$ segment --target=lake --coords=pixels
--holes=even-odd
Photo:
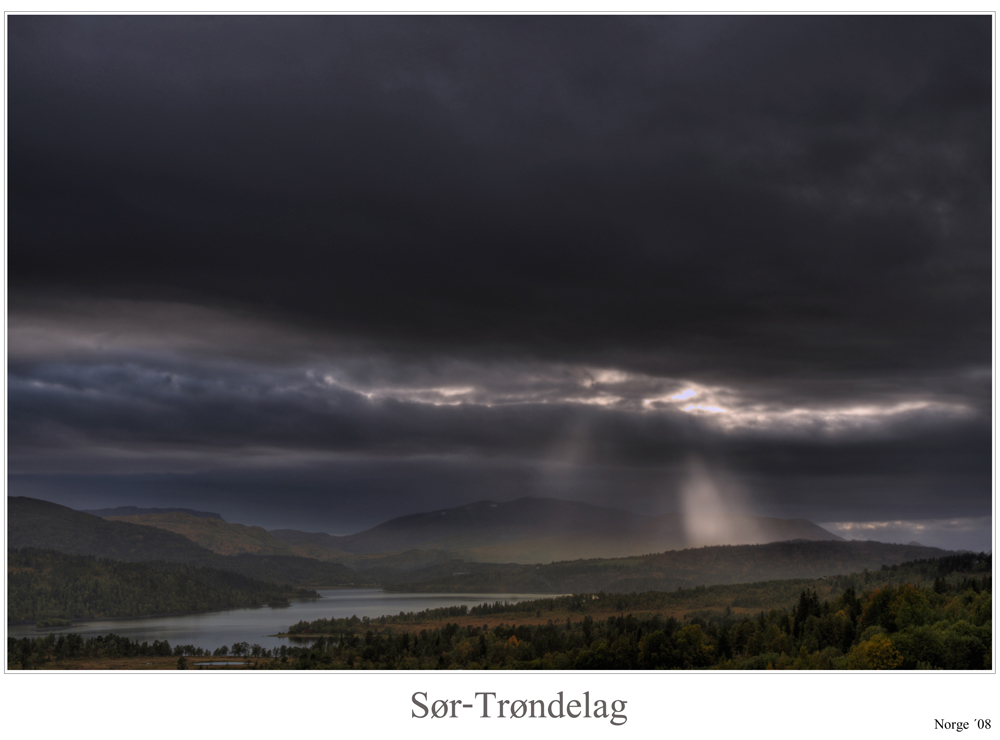
[[[7,635],[14,638],[74,632],[86,638],[113,633],[138,641],[167,640],[171,646],[188,644],[210,650],[240,642],[255,643],[265,648],[308,644],[309,638],[280,638],[271,636],[302,620],[311,621],[321,618],[375,617],[464,604],[470,607],[487,602],[507,601],[512,603],[539,598],[550,598],[551,594],[412,594],[387,592],[377,589],[325,589],[317,591],[322,597],[314,600],[292,601],[290,607],[242,609],[177,616],[151,617],[130,619],[74,620],[75,627],[40,630],[28,625],[8,626]]]

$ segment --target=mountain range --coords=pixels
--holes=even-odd
[[[32,498],[7,496],[7,545],[9,549],[40,548],[76,555],[87,555],[123,562],[144,562],[159,561],[226,570],[259,579],[296,586],[333,585],[353,583],[357,577],[353,571],[341,564],[282,553],[243,553],[227,557],[201,546],[187,537],[161,528],[120,521],[112,521],[53,503]]]
[[[410,581],[386,584],[389,590],[429,592],[450,592],[571,593],[667,591],[682,588],[807,578],[818,579],[868,569],[874,571],[911,561],[941,558],[949,553],[936,548],[865,541],[795,540],[756,545],[710,546],[623,558],[565,561],[536,565],[500,564],[481,564],[442,576],[429,573],[417,583]]]
[[[483,562],[543,563],[561,560],[619,557],[714,545],[743,545],[792,540],[843,540],[813,523],[803,519],[781,519],[736,515],[714,518],[709,526],[691,527],[682,515],[673,513],[651,518],[618,509],[553,499],[523,498],[510,502],[481,501],[469,505],[397,517],[359,533],[342,536],[283,529],[270,531],[276,539],[293,546],[310,546],[344,553],[361,554],[396,552],[413,549],[448,551],[465,560]]]
[[[557,592],[668,589],[685,586],[822,576],[890,565],[914,559],[939,557],[944,551],[916,546],[846,542],[808,521],[731,516],[716,521],[716,530],[732,538],[724,543],[705,542],[689,535],[681,516],[642,517],[625,511],[551,499],[525,499],[503,503],[489,501],[395,518],[363,532],[345,536],[287,530],[266,530],[182,511],[149,513],[103,518],[44,501],[22,497],[8,497],[8,547],[45,549],[128,562],[162,561],[225,570],[277,583],[316,587],[358,584],[379,584],[396,590]]]

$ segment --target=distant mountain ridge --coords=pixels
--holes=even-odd
[[[232,569],[273,580],[281,577],[270,568],[279,562],[295,571],[288,580],[301,584],[383,580],[456,562],[530,564],[600,558],[620,558],[705,546],[762,544],[787,541],[843,541],[810,521],[740,516],[716,517],[693,528],[680,514],[647,517],[618,509],[556,499],[524,498],[508,502],[482,501],[463,506],[396,517],[363,532],[341,536],[285,530],[273,531],[180,512],[98,517],[35,499],[8,497],[8,542],[12,547],[44,547],[75,554],[90,554],[122,560],[163,560]],[[322,580],[301,580],[312,567],[340,563],[337,580],[322,576]],[[249,571],[251,561],[238,565],[239,558],[271,559],[266,574]],[[42,525],[28,524],[35,515],[42,515]],[[319,568],[317,575],[333,572]]]
[[[120,507],[86,510],[80,510],[85,513],[104,518],[109,517],[118,517],[180,513],[201,518],[224,520],[220,514],[212,512],[207,512],[184,508],[145,508],[133,506],[120,506]]]
[[[880,568],[913,561],[939,558],[950,553],[937,548],[864,541],[817,541],[798,540],[756,545],[710,546],[625,558],[564,561],[535,566],[510,564],[483,565],[473,571],[387,585],[385,589],[404,592],[469,593],[488,591],[535,593],[572,593],[670,591],[680,588],[803,578],[819,579],[869,569],[877,573]]]
[[[710,545],[745,545],[794,540],[844,540],[805,519],[791,520],[735,515],[713,520],[710,534],[692,532],[682,515],[643,516],[617,509],[555,499],[524,498],[509,502],[481,501],[464,506],[396,517],[361,533],[340,536],[283,529],[270,531],[275,539],[291,544],[306,544],[354,554],[368,554],[419,549],[446,550],[464,559],[481,562],[536,563],[599,557],[621,557]]]
[[[663,543],[687,538],[682,516],[644,517],[619,510],[548,499],[526,499],[505,503],[485,501],[463,507],[398,517],[357,535],[344,536],[279,530],[275,532],[177,513],[125,517],[139,522],[104,519],[42,500],[8,496],[8,548],[35,547],[129,562],[164,561],[226,570],[274,582],[313,586],[379,583],[392,590],[457,592],[496,591],[555,593],[610,591],[672,590],[679,587],[793,578],[815,578],[939,556],[943,551],[918,546],[843,541],[808,521],[737,517],[724,518],[717,529],[734,537],[775,537],[771,543],[662,548]],[[594,554],[601,550],[638,550],[638,555]],[[283,553],[319,552],[327,561]],[[196,537],[217,550],[208,549],[191,539]]]
[[[220,518],[199,517],[182,511],[165,513],[126,515],[110,515],[103,517],[108,521],[116,521],[154,527],[181,535],[201,546],[221,555],[234,555],[246,553],[274,555],[307,555],[288,544],[278,540],[261,528],[226,522]]]
[[[7,496],[7,548],[14,549],[30,547],[53,550],[74,555],[87,555],[126,562],[164,561],[231,571],[259,579],[299,586],[323,586],[353,583],[358,577],[345,565],[290,555],[250,554],[220,555],[197,544],[187,537],[160,528],[122,521],[112,521],[43,500]]]

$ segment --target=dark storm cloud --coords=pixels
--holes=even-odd
[[[720,456],[748,472],[832,475],[906,473],[988,473],[989,421],[964,408],[957,411],[946,405],[843,415],[797,409],[754,413],[764,419],[729,420],[741,412],[699,415],[684,410],[684,401],[647,411],[632,398],[608,405],[581,403],[578,392],[604,393],[601,383],[567,374],[536,378],[527,401],[496,402],[515,390],[508,386],[480,389],[481,401],[436,390],[401,386],[351,390],[319,370],[217,362],[198,364],[183,360],[135,355],[114,362],[73,364],[12,362],[8,369],[8,403],[11,463],[16,473],[42,450],[41,463],[54,470],[59,465],[49,457],[69,459],[118,451],[122,458],[144,457],[153,471],[165,464],[204,468],[206,452],[223,462],[257,452],[277,463],[329,456],[383,456],[457,455],[535,460],[560,460],[582,465],[671,465],[693,452]],[[604,384],[614,389],[628,382]]]
[[[513,19],[493,18],[74,19],[14,17],[11,22],[11,287],[40,283],[117,293],[196,296],[200,300],[262,303],[338,331],[450,350],[503,350],[607,358],[649,371],[739,374],[818,372],[832,366],[865,372],[986,361],[989,331],[990,24],[984,18],[782,18]]]
[[[992,27],[991,17],[105,17],[11,16],[8,21],[9,461],[11,474],[184,474],[170,484],[205,492],[205,476],[245,466],[285,477],[288,500],[315,501],[325,479],[332,499],[375,510],[405,488],[414,501],[458,503],[458,481],[490,477],[493,495],[552,495],[655,509],[663,490],[674,491],[692,453],[740,476],[767,511],[856,524],[864,513],[892,523],[904,516],[980,516],[990,508]],[[391,466],[426,458],[439,462],[353,490],[345,465]],[[539,471],[553,464],[583,471],[570,483]]]

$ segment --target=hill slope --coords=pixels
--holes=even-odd
[[[304,555],[295,548],[277,539],[262,528],[229,523],[219,519],[199,517],[183,512],[168,512],[121,516],[117,515],[102,517],[109,521],[119,521],[153,527],[178,534],[211,551],[221,555],[231,555],[247,553],[277,555]]]
[[[679,588],[784,579],[819,578],[922,559],[943,557],[948,552],[935,548],[868,542],[796,541],[758,545],[709,547],[666,552],[638,557],[557,562],[539,566],[511,565],[482,566],[472,572],[417,582],[398,582],[387,589],[414,592],[455,592],[504,591],[530,593],[638,592],[652,590],[668,591]]]
[[[287,598],[305,598],[318,596],[314,591],[294,590],[228,571],[155,561],[147,563],[128,563],[31,548],[8,551],[8,587],[7,618],[9,623],[50,619],[81,619],[127,617],[252,607],[268,604],[288,604]]]
[[[710,532],[692,530],[681,516],[673,513],[653,519],[617,509],[552,499],[524,498],[510,502],[481,501],[470,505],[398,517],[360,533],[344,536],[283,530],[271,531],[275,538],[289,544],[304,544],[357,554],[400,551],[414,549],[446,551],[470,561],[532,563],[599,557],[619,557],[708,545],[754,544],[790,540],[841,540],[807,520],[788,520],[743,516],[734,516],[713,520]]]
[[[49,502],[23,497],[8,497],[8,548],[42,548],[75,555],[86,555],[126,562],[164,561],[226,570],[265,580],[296,585],[332,585],[353,583],[357,577],[345,566],[296,556],[243,554],[225,557],[200,546],[184,536],[158,528],[121,521],[110,521]]]

